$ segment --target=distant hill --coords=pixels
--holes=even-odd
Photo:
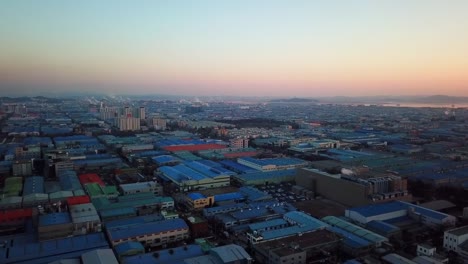
[[[307,98],[290,98],[288,99],[274,99],[269,101],[269,102],[276,103],[318,103],[319,101],[319,100]]]
[[[419,98],[415,98],[415,102],[428,103],[448,104],[464,103],[468,103],[468,97],[458,97],[442,95],[435,95],[426,97]]]
[[[443,95],[433,95],[431,96],[372,96],[352,97],[338,96],[332,97],[328,97],[320,98],[319,102],[326,103],[367,103],[374,104],[397,103],[410,103],[433,104],[453,104],[468,103],[468,97],[459,97]]]

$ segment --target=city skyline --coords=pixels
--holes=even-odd
[[[456,96],[468,96],[468,73],[468,21],[465,17],[468,6],[466,1],[358,1],[351,3],[332,1],[305,1],[283,2],[240,1],[232,2],[198,1],[191,5],[183,1],[96,2],[92,1],[69,2],[53,1],[5,1],[0,4],[0,36],[2,43],[0,50],[0,93],[19,95],[48,93],[95,92],[106,94],[132,93],[137,94],[211,95],[222,96],[240,95],[253,96],[293,96],[316,97],[324,96],[423,95],[442,94]]]

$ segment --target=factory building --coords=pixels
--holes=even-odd
[[[163,189],[161,185],[160,186],[157,182],[151,181],[147,181],[149,182],[143,182],[124,184],[120,184],[119,187],[120,190],[123,195],[126,195],[140,193],[152,193],[157,196],[159,196],[163,194]]]
[[[345,216],[353,220],[362,224],[366,224],[369,222],[376,220],[385,221],[402,217],[406,217],[429,227],[435,228],[442,227],[454,226],[456,222],[456,218],[453,216],[409,203],[401,201],[393,201],[391,202],[364,206],[346,209]]]
[[[189,228],[184,220],[178,218],[176,219],[172,219],[145,223],[137,225],[124,225],[116,227],[107,228],[107,233],[110,243],[114,246],[129,240],[137,241],[141,243],[145,246],[160,246],[165,244],[184,240],[189,238]]]
[[[298,168],[304,167],[308,165],[307,161],[295,158],[278,158],[258,159],[250,157],[245,157],[237,159],[238,163],[260,171],[267,171],[282,170]]]
[[[235,175],[235,173],[216,165],[216,166],[200,161],[189,161],[172,167],[164,166],[159,168],[159,174],[164,181],[174,183],[180,191],[187,191],[208,188],[213,188],[229,186],[230,184],[231,175]]]

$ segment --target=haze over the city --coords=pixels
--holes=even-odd
[[[278,96],[322,96],[423,95],[442,94],[456,96],[468,96],[468,2],[460,0],[444,1],[427,0],[363,1],[94,1],[27,1],[0,1],[0,94],[7,95],[78,92],[141,94]]]

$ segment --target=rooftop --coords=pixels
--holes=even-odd
[[[61,212],[59,213],[53,213],[39,216],[39,226],[59,225],[62,224],[71,223],[71,218],[68,212]]]
[[[179,218],[175,219],[172,219],[154,222],[151,222],[138,225],[134,225],[122,226],[114,228],[108,230],[109,238],[112,241],[114,241],[131,237],[139,236],[147,234],[158,233],[172,230],[177,229],[189,229],[185,221]]]
[[[456,236],[460,236],[463,235],[468,234],[468,224],[467,226],[459,227],[460,228],[451,229],[446,231],[447,233],[452,234]]]

